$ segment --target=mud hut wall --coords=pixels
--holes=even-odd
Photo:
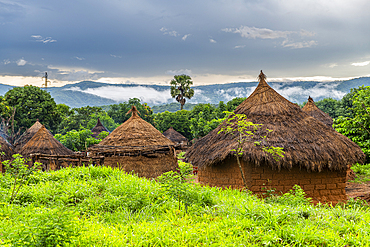
[[[166,172],[170,171],[174,171],[178,168],[177,159],[172,152],[165,154],[157,154],[151,157],[145,156],[115,156],[105,157],[104,161],[104,165],[114,168],[117,168],[129,173],[133,172],[140,177],[155,178]]]
[[[290,170],[285,169],[277,170],[273,170],[269,167],[264,166],[256,167],[247,164],[243,161],[242,165],[249,189],[254,193],[259,194],[266,193],[266,190],[273,188],[277,192],[287,193],[294,185],[298,185],[306,192],[307,196],[313,198],[313,203],[324,202],[330,202],[335,203],[347,200],[345,189],[346,183],[346,171],[331,171],[327,169],[320,172],[309,172],[305,169],[299,169],[299,167],[294,167]],[[228,158],[225,162],[211,167],[205,167],[198,171],[198,179],[200,183],[224,188],[229,187],[236,189],[243,188],[244,186],[236,160]]]

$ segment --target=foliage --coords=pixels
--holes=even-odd
[[[352,101],[352,105],[353,117],[345,117],[341,116],[334,120],[334,128],[340,133],[346,136],[360,146],[362,150],[366,155],[367,162],[370,162],[370,113],[369,115],[370,107],[370,87],[360,87],[353,96]]]
[[[55,172],[36,173],[32,175],[30,182],[21,189],[13,204],[8,204],[4,195],[9,193],[11,177],[7,173],[0,177],[0,244],[7,246],[86,246],[235,246],[243,245],[250,246],[366,246],[370,241],[370,212],[368,206],[356,202],[335,206],[316,206],[306,203],[300,191],[290,193],[289,195],[276,200],[259,198],[250,194],[236,190],[213,188],[188,183],[188,187],[193,187],[197,200],[191,201],[186,212],[183,207],[178,211],[178,197],[170,195],[157,181],[140,178],[106,167],[80,167],[63,169]],[[212,200],[207,204],[207,198]]]
[[[298,185],[294,185],[292,189],[288,192],[283,194],[280,196],[273,194],[266,198],[265,200],[270,203],[278,203],[282,205],[298,206],[299,205],[309,205],[313,199],[311,198],[306,197],[306,194],[302,188]]]
[[[279,160],[280,158],[284,157],[284,153],[283,148],[279,147],[267,146],[262,146],[260,141],[254,141],[255,134],[262,126],[262,124],[255,124],[249,120],[245,114],[237,114],[233,112],[226,112],[228,116],[227,120],[224,123],[218,133],[219,134],[223,132],[226,134],[231,134],[238,143],[237,148],[229,151],[235,152],[237,161],[241,174],[245,187],[247,187],[247,183],[241,166],[240,159],[243,155],[245,151],[244,148],[244,144],[247,142],[253,142],[257,146],[261,146],[262,150],[267,153],[271,154],[275,160]],[[267,135],[256,137],[259,139],[265,139]],[[272,130],[266,129],[267,132],[272,132]]]
[[[83,128],[79,130],[80,131],[74,130],[69,131],[64,135],[60,134],[56,134],[54,137],[59,141],[65,146],[70,149],[74,151],[80,151],[87,150],[87,148],[95,144],[97,144],[103,139],[96,139],[91,136],[93,133],[88,129],[83,129]],[[106,137],[108,133],[107,132],[103,132],[97,137]]]
[[[69,112],[66,113],[70,115],[65,116],[59,125],[57,133],[61,134],[65,134],[70,131],[74,130],[78,130],[84,128],[86,128],[88,124],[91,119],[92,115],[104,114],[104,112],[101,107],[93,107],[88,106],[79,108],[74,108],[68,113]],[[64,107],[63,108],[65,113],[66,108]]]
[[[47,91],[46,91],[34,86],[27,86],[21,87],[16,87],[10,90],[4,95],[4,99],[7,105],[16,108],[15,118],[15,127],[16,131],[22,127],[25,129],[30,127],[38,120],[49,130],[54,133],[56,130],[58,125],[61,121],[62,117],[54,100]]]
[[[103,111],[104,112],[94,113],[90,115],[90,119],[87,124],[87,129],[93,129],[97,123],[98,119],[99,118],[101,122],[110,132],[112,131],[120,125],[116,123],[115,122],[110,116],[109,116],[107,112]]]
[[[41,163],[35,162],[35,163],[32,167],[28,167],[27,163],[30,159],[25,159],[19,154],[14,154],[13,157],[12,161],[6,160],[1,163],[5,166],[5,170],[14,180],[10,183],[12,183],[12,188],[9,203],[12,203],[17,195],[19,191],[28,181],[31,175],[35,172],[36,172]]]
[[[154,114],[166,112],[166,111],[170,112],[174,112],[179,111],[181,107],[182,106],[175,102],[172,102],[172,103],[160,105],[156,105],[152,106],[152,109]],[[196,104],[190,103],[188,103],[184,105],[183,110],[186,110],[191,111]]]
[[[364,183],[370,181],[370,164],[362,164],[356,163],[351,166],[351,169],[355,172],[356,176],[356,177],[354,180],[354,182],[360,183]]]
[[[162,133],[171,127],[172,127],[177,131],[190,140],[192,139],[192,136],[190,128],[190,119],[189,121],[190,112],[185,110],[181,110],[181,111],[172,112],[168,112],[168,111],[162,113],[158,113],[154,115],[154,126]]]
[[[153,112],[151,108],[145,103],[141,103],[141,100],[137,98],[133,98],[126,102],[118,104],[110,105],[110,109],[108,110],[108,114],[116,123],[121,124],[127,120],[131,117],[131,114],[125,114],[131,109],[132,105],[135,105],[137,109],[140,113],[140,117],[146,121],[154,125],[154,121]]]
[[[183,110],[183,106],[185,105],[186,99],[184,98],[190,99],[192,98],[194,94],[194,90],[190,87],[193,83],[190,76],[186,75],[182,74],[184,75],[176,75],[175,74],[174,79],[172,79],[170,83],[171,87],[171,91],[170,91],[172,98],[176,98],[176,101],[180,103],[181,105],[181,110]]]

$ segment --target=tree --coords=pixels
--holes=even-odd
[[[110,132],[112,131],[120,125],[116,123],[115,122],[110,116],[109,116],[107,112],[103,111],[105,112],[94,113],[89,117],[90,119],[87,124],[87,129],[93,129],[97,123],[98,119],[99,118],[101,122]]]
[[[61,122],[60,123],[58,127],[57,133],[61,134],[65,134],[70,131],[75,130],[79,130],[87,127],[88,124],[91,119],[92,114],[97,114],[104,113],[104,110],[100,107],[95,107],[97,106],[92,107],[88,106],[79,108],[74,108],[68,112],[68,109],[64,106],[59,106],[59,109],[65,116]]]
[[[61,115],[54,100],[48,92],[35,86],[27,86],[21,87],[17,87],[10,90],[4,95],[4,99],[9,106],[16,108],[16,112],[14,118],[16,131],[22,127],[26,129],[30,127],[38,120],[48,129],[52,132],[56,131],[58,124],[62,121]]]
[[[182,111],[173,112],[169,112],[167,111],[162,113],[158,113],[154,115],[154,120],[155,126],[158,130],[162,132],[162,133],[171,127],[172,127],[177,131],[190,140],[192,139],[192,136],[190,128],[190,112],[185,110],[180,110]]]
[[[359,146],[366,155],[366,162],[370,162],[370,86],[365,86],[367,87],[362,86],[357,89],[354,94],[352,98],[352,107],[351,109],[352,113],[352,117],[341,116],[334,120],[334,124],[333,127],[340,133],[348,137]]]
[[[194,94],[194,90],[190,87],[193,83],[190,76],[186,75],[176,75],[175,74],[174,79],[172,79],[170,83],[171,85],[171,94],[172,98],[176,98],[176,99],[181,105],[181,111],[186,101],[185,97],[186,98],[190,99],[192,98]]]
[[[247,183],[241,165],[240,160],[244,153],[244,144],[247,142],[253,142],[255,146],[261,146],[262,150],[267,153],[271,154],[276,161],[283,157],[285,153],[282,147],[264,146],[261,145],[261,141],[253,141],[255,132],[261,128],[263,124],[255,124],[249,120],[245,114],[236,114],[233,112],[228,112],[229,117],[224,123],[218,133],[219,134],[223,132],[226,134],[231,134],[238,143],[237,148],[232,150],[235,154],[237,161],[245,187],[247,187]],[[273,131],[266,128],[266,131],[271,132]],[[259,136],[263,139],[265,139],[266,135],[264,136]]]
[[[68,131],[65,135],[57,134],[54,137],[59,141],[65,146],[70,149],[74,151],[81,151],[85,150],[90,146],[96,144],[98,144],[102,139],[108,135],[108,132],[103,132],[97,137],[100,139],[96,139],[91,136],[93,134],[91,130],[85,129],[78,130],[80,131],[74,130]]]
[[[140,99],[136,98],[133,98],[126,102],[118,104],[110,105],[110,109],[107,112],[108,114],[116,123],[121,124],[127,120],[131,117],[131,114],[126,115],[127,112],[131,109],[132,105],[136,106],[137,109],[140,113],[140,117],[151,124],[154,125],[154,121],[153,112],[151,108],[145,103],[142,104]]]

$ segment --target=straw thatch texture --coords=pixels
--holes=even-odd
[[[149,123],[142,119],[138,114],[138,112],[135,106],[130,110],[133,114],[130,118],[113,131],[96,146],[100,146],[154,146],[169,145],[171,146],[175,144],[168,139],[159,131]]]
[[[92,135],[93,138],[97,138],[97,137],[101,132],[105,131],[109,133],[109,132],[104,126],[101,122],[99,118],[98,117],[98,121],[94,128],[91,130],[93,134]]]
[[[16,140],[14,144],[16,154],[17,153],[19,153],[22,148],[37,132],[43,125],[37,120],[32,126],[28,129]]]
[[[1,136],[0,137],[0,146],[1,144],[0,152],[4,152],[4,155],[2,156],[0,156],[0,161],[7,160],[11,159],[13,154],[13,150],[10,144]]]
[[[46,126],[42,126],[37,132],[22,148],[20,152],[24,157],[28,157],[31,154],[37,153],[41,154],[56,155],[72,155],[75,153],[74,152],[67,148],[57,140],[53,137],[53,135],[44,127]]]
[[[154,178],[166,172],[177,169],[177,159],[175,155],[174,143],[172,142],[150,124],[139,117],[138,112],[135,106],[128,112],[132,112],[132,116],[98,144],[88,149],[90,154],[97,155],[105,155],[104,165],[118,168],[128,172],[134,171],[140,177]]]
[[[333,123],[333,119],[326,113],[317,107],[312,98],[309,95],[308,101],[302,109],[305,112],[311,116],[319,120],[325,124],[330,127],[332,127]]]
[[[187,143],[188,141],[188,139],[178,132],[172,127],[171,127],[164,132],[163,131],[163,135],[173,142],[179,144],[183,142],[183,143]]]
[[[267,139],[256,138],[255,141],[262,141],[262,146],[269,146],[282,147],[285,152],[285,157],[276,162],[272,156],[263,152],[260,146],[254,146],[253,142],[245,142],[244,147],[243,160],[250,164],[257,166],[266,165],[276,169],[286,168],[290,169],[294,166],[313,171],[320,171],[325,168],[332,170],[346,170],[348,165],[358,162],[362,162],[365,156],[359,147],[346,137],[340,134],[301,110],[298,105],[292,103],[280,95],[267,84],[265,80],[265,75],[261,72],[259,79],[259,84],[253,93],[243,102],[238,106],[234,112],[238,114],[245,114],[254,124],[263,124],[260,132],[255,135],[256,137],[266,135],[266,128],[274,131],[267,134]],[[237,143],[231,134],[218,133],[221,127],[220,126],[199,140],[188,150],[187,159],[194,165],[199,167],[216,165],[234,154],[230,150],[237,148]]]

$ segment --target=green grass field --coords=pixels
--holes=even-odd
[[[8,173],[0,177],[0,242],[2,246],[370,246],[370,216],[369,207],[360,202],[351,201],[347,204],[333,207],[326,205],[312,206],[304,196],[303,191],[296,187],[292,192],[279,197],[274,196],[264,199],[257,198],[249,193],[235,190],[203,187],[196,184],[184,183],[180,184],[173,180],[174,176],[160,182],[152,181],[105,167],[81,167],[33,174],[28,183],[21,188],[12,204],[8,203],[14,181]]]

